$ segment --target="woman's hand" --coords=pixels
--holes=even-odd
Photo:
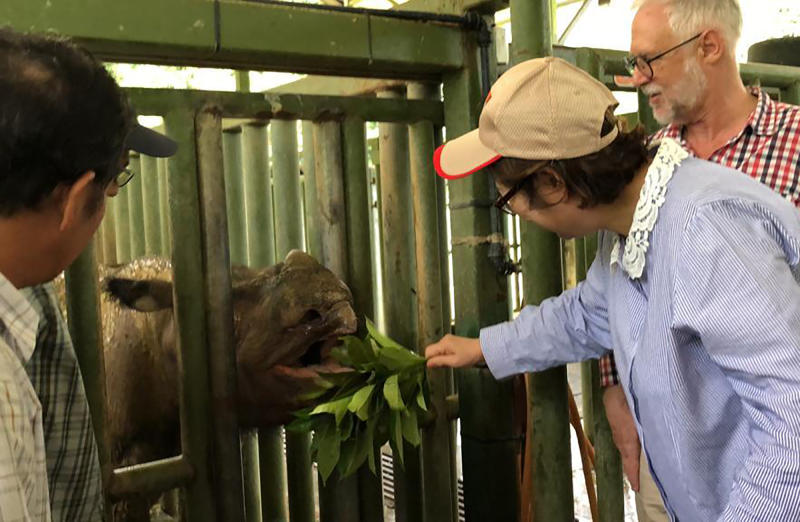
[[[425,351],[425,355],[428,360],[426,365],[431,368],[438,367],[451,367],[456,368],[476,365],[485,362],[481,348],[479,339],[475,339],[456,336],[448,334],[442,338],[439,342],[429,345]]]

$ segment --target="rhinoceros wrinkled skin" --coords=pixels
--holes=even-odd
[[[292,411],[307,405],[299,396],[313,389],[319,370],[336,370],[327,355],[339,336],[356,331],[356,321],[350,290],[333,273],[303,252],[291,251],[283,262],[261,270],[236,267],[232,272],[238,396],[236,400],[241,427],[274,427],[290,420]],[[111,443],[111,459],[116,468],[179,454],[178,368],[179,357],[176,345],[176,323],[173,316],[170,262],[156,258],[146,258],[105,270],[101,303],[107,390],[107,430]],[[114,518],[128,520],[133,518],[123,515]]]

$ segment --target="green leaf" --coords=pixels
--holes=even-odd
[[[375,437],[376,427],[376,423],[375,416],[367,422],[367,427],[366,432],[368,435],[370,442],[368,448],[368,462],[370,471],[375,475],[377,475],[376,469],[375,454],[376,446],[377,446]]]
[[[402,430],[404,439],[414,446],[418,446],[420,443],[420,436],[417,416],[415,411],[409,410],[402,415]]]
[[[392,410],[401,410],[405,408],[400,392],[398,381],[398,375],[395,374],[391,376],[384,382],[383,393]]]
[[[398,411],[391,411],[390,424],[391,437],[390,442],[395,456],[398,457],[401,466],[404,467],[403,448],[403,428],[402,413]]]
[[[318,470],[322,478],[324,483],[333,471],[339,459],[340,453],[340,440],[334,424],[330,421],[321,426],[314,434],[317,450],[316,454],[317,458]]]
[[[424,365],[425,359],[405,348],[394,346],[387,346],[380,349],[378,353],[378,362],[392,372],[397,372],[417,366]]]
[[[363,387],[353,394],[352,399],[348,406],[348,410],[357,414],[363,408],[366,403],[367,405],[375,387],[374,383]],[[360,420],[367,420],[363,418],[359,415]]]
[[[370,337],[374,338],[377,343],[382,347],[392,346],[397,348],[404,349],[400,344],[390,338],[379,331],[375,325],[369,318],[365,318],[366,322],[366,326]]]
[[[317,406],[311,413],[313,415],[324,413],[329,413],[335,415],[336,425],[338,426],[347,410],[347,406],[351,399],[350,395],[330,402],[323,403]]]
[[[366,340],[362,340],[352,336],[348,336],[344,342],[345,347],[354,366],[360,369],[365,369],[370,367],[376,360],[376,354],[371,348]]]
[[[428,410],[424,396],[424,393],[422,389],[420,389],[416,397],[417,404],[422,410],[427,411],[429,411]]]

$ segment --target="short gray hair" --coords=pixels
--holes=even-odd
[[[735,55],[737,43],[741,34],[742,22],[742,15],[738,0],[635,0],[633,8],[638,9],[646,4],[661,3],[665,5],[672,30],[681,39],[689,38],[706,29],[715,29],[719,30],[727,45],[731,54]]]

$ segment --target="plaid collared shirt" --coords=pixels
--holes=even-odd
[[[762,90],[751,87],[751,93],[758,98],[757,106],[742,131],[713,153],[707,160],[739,170],[763,183],[800,207],[800,107],[774,101]],[[620,383],[613,357],[609,354],[600,359],[601,386],[606,387],[616,385]],[[652,139],[656,141],[665,138],[672,138],[679,142],[690,154],[695,155],[683,135],[683,126],[670,124],[654,134]]]
[[[51,520],[49,505],[41,405],[23,366],[34,350],[38,317],[24,296],[0,273],[0,522],[38,522]]]
[[[103,520],[103,494],[98,452],[83,382],[75,351],[51,284],[23,289],[23,293],[41,318],[36,339],[36,349],[25,367],[41,402],[50,500],[53,522],[77,521],[94,522]]]

